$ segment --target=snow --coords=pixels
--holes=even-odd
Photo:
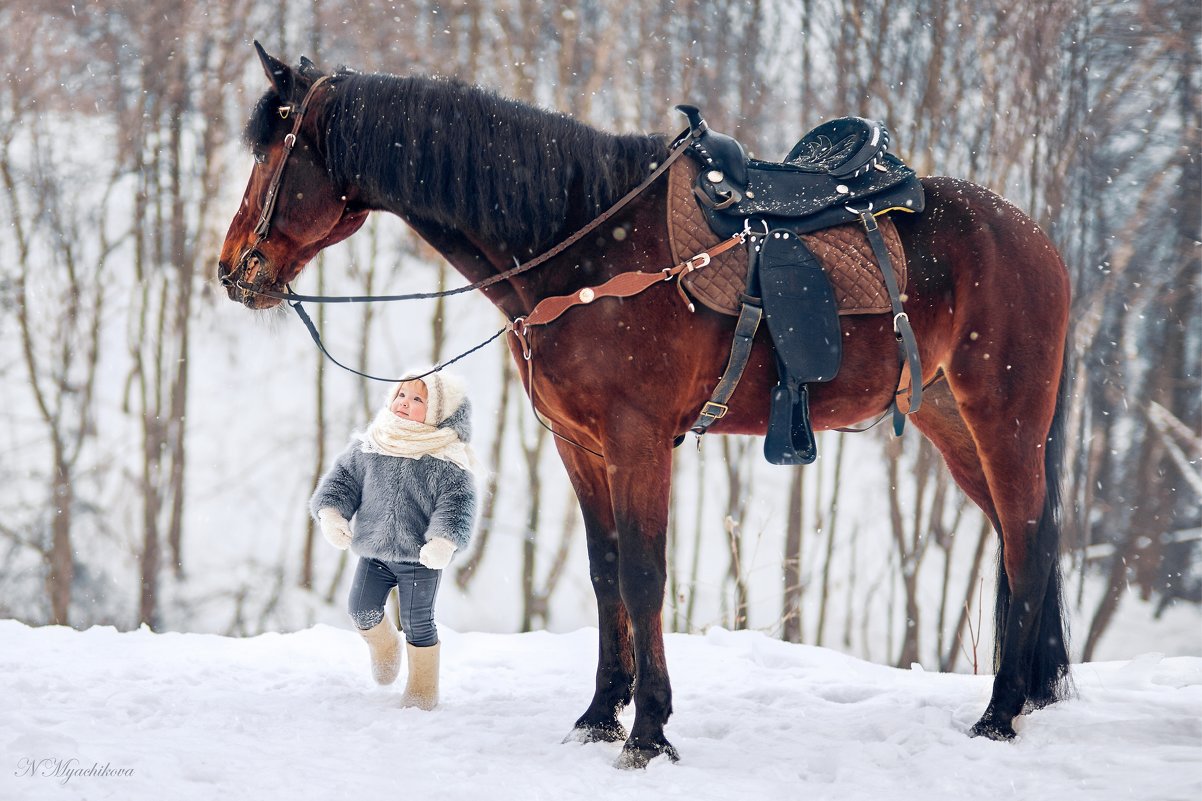
[[[370,681],[365,647],[351,630],[319,625],[297,632],[240,639],[212,635],[42,627],[0,620],[0,799],[285,799],[310,798],[515,799],[830,799],[1133,799],[1163,801],[1202,798],[1202,658],[1148,653],[1131,660],[1074,665],[1075,698],[1018,719],[1018,740],[1005,744],[965,736],[987,702],[991,678],[882,667],[825,649],[779,642],[761,633],[712,628],[704,635],[668,634],[665,643],[676,697],[667,735],[683,756],[678,765],[655,759],[646,771],[617,771],[618,744],[560,743],[591,696],[597,631],[515,634],[457,633],[443,626],[443,703],[433,712],[397,708],[400,687],[378,688]],[[108,767],[109,775],[50,776],[57,761],[76,770]]]

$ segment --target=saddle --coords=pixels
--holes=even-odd
[[[893,211],[922,212],[924,201],[922,185],[913,171],[888,151],[889,134],[884,124],[850,116],[826,122],[803,136],[781,163],[750,159],[737,139],[711,130],[695,106],[676,106],[689,119],[690,154],[701,166],[692,191],[711,231],[724,238],[743,233],[748,247],[748,269],[731,357],[721,379],[691,430],[700,436],[722,415],[748,360],[751,341],[761,319],[767,322],[777,356],[778,382],[772,393],[764,456],[773,464],[810,464],[816,457],[816,444],[809,418],[807,385],[834,379],[842,362],[839,311],[829,278],[801,235],[853,222],[860,222],[888,289],[902,365],[909,364],[912,394],[907,414],[916,411],[921,400],[921,376],[916,344],[901,302],[888,250],[875,217]],[[905,418],[894,403],[894,429],[899,435]]]
[[[884,124],[856,117],[844,117],[824,123],[803,136],[780,163],[750,159],[742,145],[732,137],[712,131],[695,106],[676,106],[688,117],[692,141],[690,152],[703,166],[694,191],[714,233],[727,237],[743,229],[749,218],[771,229],[781,228],[803,234],[859,219],[859,209],[866,209],[877,215],[894,210],[917,212],[923,211],[923,189],[913,170],[888,151],[890,136]]]

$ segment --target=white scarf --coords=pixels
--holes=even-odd
[[[448,461],[471,473],[475,472],[478,462],[470,447],[460,439],[457,433],[451,428],[441,428],[401,418],[387,408],[380,411],[365,432],[355,435],[361,442],[360,448],[362,452],[402,458],[418,459],[427,455],[437,459]]]

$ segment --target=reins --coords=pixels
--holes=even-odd
[[[314,322],[303,308],[302,302],[329,303],[359,303],[433,299],[452,296],[488,287],[534,269],[559,255],[610,219],[659,179],[688,148],[690,143],[688,128],[674,139],[667,157],[641,182],[594,219],[546,252],[493,276],[450,290],[392,295],[326,296],[295,293],[288,285],[285,292],[255,288],[241,280],[251,258],[263,259],[257,248],[267,238],[286,164],[295,144],[306,112],[316,89],[328,80],[330,76],[322,76],[309,88],[297,110],[292,129],[285,138],[283,154],[268,186],[259,219],[253,231],[255,239],[242,256],[233,276],[224,276],[221,283],[254,294],[286,301],[297,314],[322,354],[337,366],[363,378],[391,383],[400,379],[380,377],[354,369],[340,362],[329,353]],[[536,305],[529,315],[517,318],[479,344],[453,358],[435,366],[418,378],[437,372],[482,348],[507,332],[513,332],[520,342],[528,367],[531,403],[537,420],[554,435],[602,459],[601,454],[558,433],[544,421],[534,404],[533,371],[530,347],[525,334],[530,326],[549,323],[573,305],[590,302],[594,297],[627,296],[637,293],[662,280],[669,280],[680,272],[708,264],[710,256],[704,253],[658,273],[626,273],[608,282],[603,287],[614,290],[602,293],[587,289],[565,299],[548,298]],[[640,281],[637,289],[616,286],[618,279],[639,275],[652,278],[650,282]],[[544,319],[538,315],[548,301],[569,301]],[[722,243],[722,251],[736,243]],[[721,251],[711,247],[714,256]],[[286,118],[287,112],[281,109],[281,115]]]
[[[298,301],[290,304],[308,330],[312,338],[322,354],[337,366],[353,374],[372,380],[390,383],[396,383],[402,380],[411,380],[420,379],[439,371],[484,347],[504,334],[512,330],[512,325],[506,325],[484,341],[455,357],[439,364],[426,372],[415,376],[408,375],[403,378],[385,378],[365,373],[341,363],[326,349],[314,322]]]

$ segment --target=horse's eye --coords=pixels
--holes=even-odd
[[[256,163],[261,164],[265,163],[267,159],[266,153],[257,151],[253,154]]]

